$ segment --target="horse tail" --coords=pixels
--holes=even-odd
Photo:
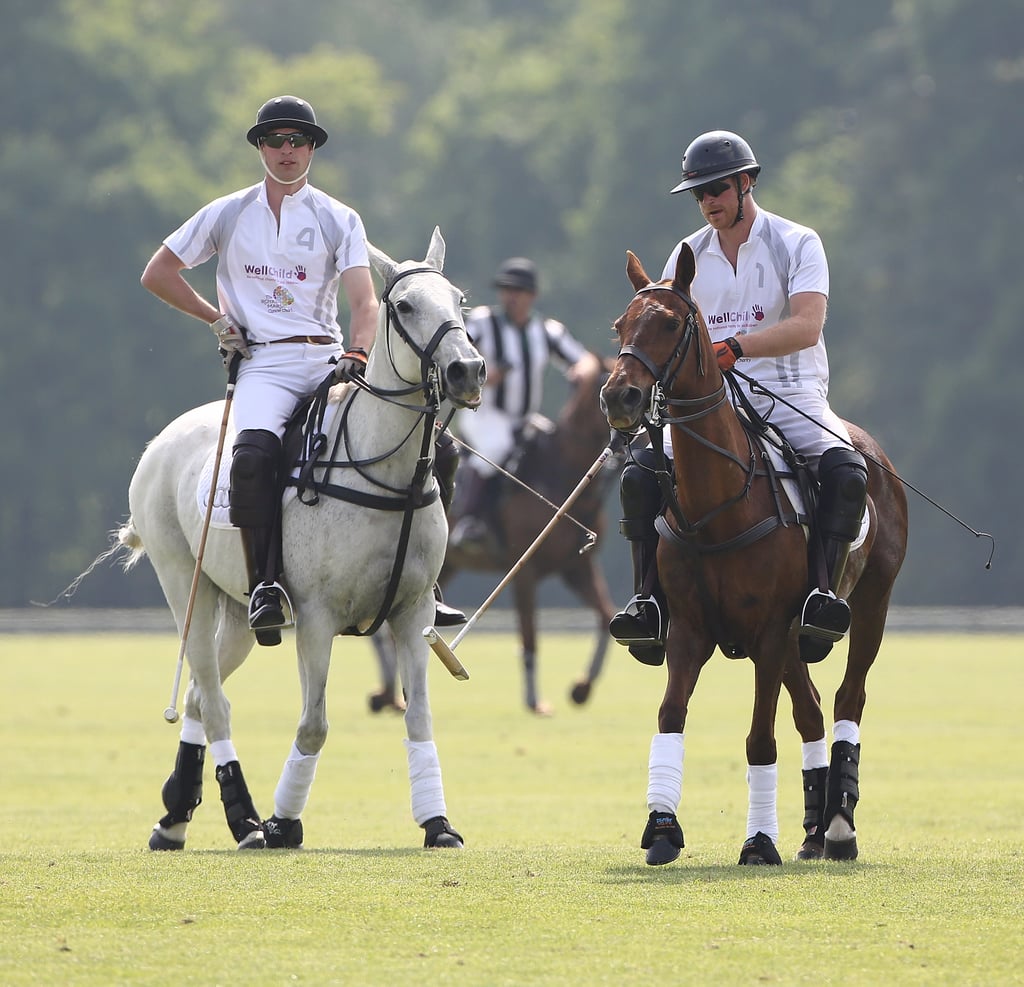
[[[112,534],[116,542],[101,558],[109,557],[124,549],[127,554],[119,561],[125,573],[130,571],[145,554],[145,546],[131,516],[126,523]]]
[[[119,561],[125,572],[129,571],[146,553],[141,537],[134,524],[133,518],[129,517],[128,521],[120,528],[110,532],[111,546],[95,558],[84,571],[79,574],[57,597],[47,603],[34,604],[48,608],[62,599],[70,599],[84,580],[88,576],[102,563],[117,556],[121,551],[126,551],[126,556]]]

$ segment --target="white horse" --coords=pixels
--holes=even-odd
[[[478,405],[485,377],[484,362],[467,338],[462,316],[463,294],[442,275],[445,242],[436,228],[424,262],[397,263],[371,245],[370,258],[385,281],[375,341],[365,372],[365,386],[342,385],[321,456],[352,465],[320,468],[319,497],[286,498],[283,514],[283,569],[293,608],[303,707],[295,739],[274,793],[274,816],[262,821],[253,804],[231,738],[230,708],[222,681],[242,663],[255,642],[247,623],[245,565],[238,531],[210,528],[185,649],[190,669],[178,757],[162,793],[167,813],[155,826],[148,845],[155,850],[183,849],[191,815],[201,800],[203,763],[208,742],[228,823],[239,849],[302,846],[301,819],[327,732],[325,690],[334,635],[365,631],[385,616],[395,639],[400,675],[406,694],[406,738],[413,818],[425,831],[424,846],[462,847],[462,837],[449,825],[427,693],[428,646],[421,631],[434,619],[434,588],[445,553],[447,526],[429,459],[433,454],[433,419],[442,398],[467,408]],[[214,403],[189,411],[170,424],[147,446],[129,487],[130,519],[118,534],[119,543],[130,550],[125,569],[147,553],[182,634],[203,521],[196,494],[198,480],[218,438],[224,403]],[[390,611],[383,613],[387,595],[394,595]]]

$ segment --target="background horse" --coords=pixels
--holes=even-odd
[[[406,741],[414,820],[426,830],[425,846],[462,846],[462,839],[449,825],[427,694],[428,647],[420,632],[434,618],[433,586],[442,564],[447,528],[431,470],[417,470],[422,450],[433,453],[433,409],[445,397],[461,407],[478,404],[485,375],[484,363],[467,338],[461,314],[462,294],[441,275],[446,245],[436,228],[424,263],[397,263],[371,246],[372,263],[386,280],[375,339],[362,383],[342,386],[317,471],[319,497],[287,498],[283,512],[283,568],[294,609],[302,704],[297,732],[274,795],[274,816],[263,822],[254,807],[231,738],[230,708],[221,683],[245,659],[255,640],[247,624],[245,568],[238,531],[210,529],[187,642],[190,681],[177,760],[162,793],[167,811],[150,838],[151,849],[183,849],[187,825],[201,797],[206,742],[210,745],[228,825],[240,849],[302,845],[301,819],[327,732],[325,690],[334,635],[367,630],[379,619],[389,587],[395,592],[388,619],[407,696]],[[170,424],[145,450],[128,491],[132,517],[119,534],[120,543],[132,550],[126,568],[147,551],[182,634],[202,522],[196,495],[197,481],[215,445],[224,405],[215,403],[189,412]]]
[[[637,294],[615,326],[622,349],[601,401],[613,429],[634,431],[655,406],[671,424],[677,503],[689,526],[683,532],[674,512],[664,518],[676,537],[661,536],[656,561],[672,619],[667,645],[668,680],[651,746],[648,799],[651,812],[642,841],[650,864],[666,863],[677,858],[684,838],[675,813],[681,797],[684,730],[688,705],[701,670],[718,645],[731,657],[750,657],[754,665],[754,708],[746,744],[751,819],[767,820],[741,850],[740,863],[782,863],[777,851],[775,715],[782,685],[790,692],[796,726],[804,743],[805,839],[797,858],[853,858],[858,854],[853,816],[858,797],[859,727],[865,703],[865,679],[880,646],[891,590],[906,551],[907,511],[905,493],[886,456],[870,436],[851,426],[853,443],[867,459],[870,528],[863,546],[852,553],[838,594],[847,598],[853,611],[846,670],[834,702],[834,735],[857,737],[833,742],[829,767],[805,766],[815,748],[825,761],[825,729],[819,695],[797,650],[794,622],[808,590],[807,541],[801,524],[771,525],[780,514],[769,478],[756,468],[757,456],[727,395],[705,322],[689,292],[695,270],[693,253],[684,246],[673,279],[653,284],[634,254],[628,253],[627,274]]]
[[[524,699],[528,709],[543,714],[550,709],[538,696],[536,598],[538,584],[549,575],[557,575],[595,615],[596,631],[592,655],[583,677],[572,686],[570,694],[574,703],[585,703],[603,666],[609,640],[607,627],[614,610],[596,546],[580,555],[588,537],[573,522],[563,518],[512,582],[519,630],[524,679]],[[552,431],[537,430],[525,444],[514,474],[557,506],[562,504],[608,443],[608,426],[599,405],[599,390],[609,368],[602,363],[593,373],[576,381]],[[553,516],[554,510],[519,485],[499,478],[501,491],[494,515],[496,545],[492,554],[470,553],[450,545],[441,574],[442,584],[460,570],[508,572]],[[568,513],[597,534],[597,545],[606,528],[605,497],[622,459],[613,458],[607,471],[586,489]],[[456,493],[451,526],[457,521],[458,497]]]

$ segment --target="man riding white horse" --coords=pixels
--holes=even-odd
[[[150,260],[142,276],[142,285],[169,305],[208,324],[216,336],[226,364],[241,358],[232,406],[236,433],[231,465],[230,519],[241,531],[250,581],[249,623],[261,645],[280,644],[282,628],[289,623],[272,551],[280,502],[281,438],[290,415],[332,370],[341,381],[363,371],[376,328],[378,304],[371,276],[363,222],[356,211],[309,184],[307,178],[315,151],[329,140],[309,102],[289,95],[269,99],[259,110],[246,140],[257,149],[266,177],[258,184],[215,199],[169,236]],[[181,273],[216,256],[217,306],[198,294]],[[350,309],[350,346],[345,350],[337,318],[339,285],[344,290]],[[448,625],[466,620],[462,613],[444,607],[437,622]]]

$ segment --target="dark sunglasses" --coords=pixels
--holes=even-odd
[[[275,149],[280,149],[286,141],[292,149],[302,147],[310,144],[314,144],[314,138],[309,135],[301,133],[286,134],[278,133],[271,133],[263,136],[259,139],[260,145],[265,144]]]
[[[716,198],[721,195],[732,186],[732,182],[727,179],[720,179],[702,185],[691,190],[694,197],[698,202],[702,202],[706,194]]]

